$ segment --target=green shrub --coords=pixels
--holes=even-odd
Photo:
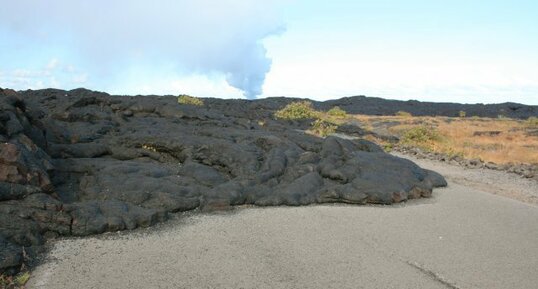
[[[26,271],[24,272],[20,272],[18,275],[14,276],[10,276],[0,275],[0,288],[6,288],[21,289],[26,287],[24,286],[28,281],[30,277],[30,273]]]
[[[340,118],[346,118],[347,116],[347,115],[346,111],[343,110],[337,106],[336,106],[327,111],[327,114],[333,117]]]
[[[386,143],[382,145],[383,150],[388,153],[392,152],[394,149],[394,144],[390,143]]]
[[[14,279],[14,283],[19,286],[24,286],[28,281],[30,277],[30,273],[28,272],[20,272]]]
[[[319,136],[324,137],[331,134],[335,133],[336,129],[339,128],[335,125],[327,121],[320,119],[316,119],[312,124],[310,131]]]
[[[410,129],[404,132],[400,141],[402,144],[407,145],[417,146],[425,149],[430,148],[433,143],[441,140],[441,136],[434,127],[422,126],[418,126]]]
[[[204,104],[203,100],[199,99],[199,98],[187,95],[180,95],[178,98],[178,103],[182,104],[189,105],[203,106]]]
[[[538,117],[529,117],[526,122],[527,126],[535,128],[535,127],[538,128]]]
[[[311,101],[299,101],[297,102],[293,102],[287,105],[283,108],[275,113],[275,117],[281,119],[301,119],[318,118],[319,113],[313,109]]]
[[[394,115],[404,117],[411,117],[412,115],[411,113],[404,111],[399,111]]]
[[[465,118],[466,116],[466,112],[462,110],[460,111],[459,112],[459,117],[461,118]]]

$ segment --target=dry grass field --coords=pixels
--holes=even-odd
[[[338,107],[334,107],[327,112],[314,110],[311,102],[305,101],[292,102],[274,114],[276,119],[315,119],[311,128],[306,132],[323,137],[336,132],[339,126],[352,120],[358,121],[363,129],[375,133],[365,137],[390,150],[394,145],[420,148],[426,151],[441,153],[451,156],[458,156],[465,159],[479,159],[484,162],[492,162],[498,164],[538,164],[538,117],[532,117],[526,120],[520,120],[503,117],[493,118],[467,117],[464,111],[460,112],[460,117],[416,117],[405,111],[401,111],[392,116],[349,115]],[[374,137],[379,136],[395,136],[400,140],[396,142],[387,141],[388,137]]]
[[[398,145],[415,146],[428,151],[443,153],[449,155],[456,155],[468,159],[480,159],[485,162],[493,162],[499,164],[517,163],[530,164],[538,164],[538,119],[519,120],[504,118],[450,117],[415,117],[404,113],[394,116],[371,116],[359,115],[353,116],[364,124],[365,128],[374,131],[396,135],[400,138]],[[372,139],[388,148],[392,145],[378,139]]]

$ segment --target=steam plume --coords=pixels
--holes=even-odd
[[[116,78],[123,73],[121,67],[132,65],[161,65],[174,68],[183,73],[200,73],[204,74],[221,73],[225,75],[228,84],[243,91],[246,97],[252,98],[262,93],[262,88],[265,78],[271,67],[271,62],[261,41],[266,37],[282,31],[282,23],[278,13],[284,1],[229,0],[167,0],[153,1],[131,0],[96,0],[90,1],[50,0],[44,1],[18,0],[4,2],[0,11],[0,25],[12,32],[31,39],[39,41],[40,45],[62,45],[61,49],[68,50],[96,65],[89,71],[103,76]]]

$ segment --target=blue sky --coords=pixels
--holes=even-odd
[[[320,100],[360,94],[397,99],[413,99],[446,102],[489,103],[511,101],[538,105],[538,1],[511,1],[324,1],[286,0],[269,2],[248,0],[197,1],[165,0],[148,2],[138,0],[94,1],[74,4],[67,0],[32,1],[28,0],[4,1],[0,13],[0,86],[18,89],[53,87],[66,89],[85,87],[117,94],[188,94],[229,98],[261,96],[278,96],[307,97]]]

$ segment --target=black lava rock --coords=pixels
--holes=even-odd
[[[199,208],[205,210],[224,209],[234,205],[251,204],[262,206],[288,205],[294,206],[328,202],[389,204],[413,198],[430,196],[433,188],[447,185],[442,176],[419,167],[410,161],[387,154],[375,144],[364,140],[348,140],[336,137],[321,138],[303,133],[305,123],[274,120],[273,113],[287,103],[286,98],[255,101],[206,99],[204,106],[181,105],[174,96],[114,96],[82,89],[67,91],[49,89],[19,92],[0,90],[0,218],[0,271],[19,266],[24,260],[23,252],[31,252],[43,245],[44,236],[85,235],[149,226],[166,219],[169,213]]]

